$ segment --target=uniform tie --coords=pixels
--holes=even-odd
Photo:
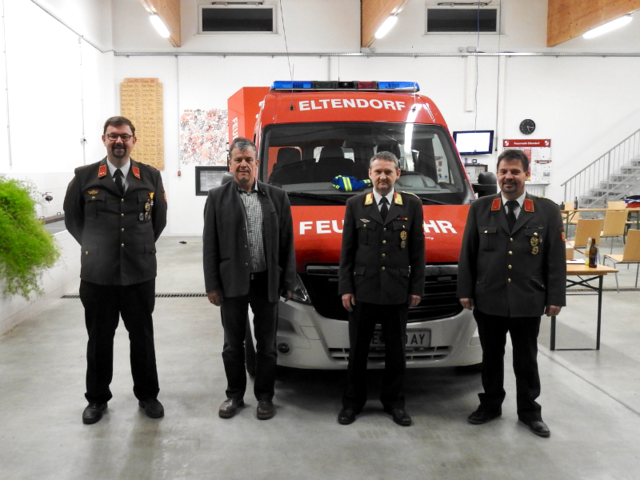
[[[121,195],[124,193],[123,177],[123,173],[120,169],[116,169],[114,176],[115,183]]]
[[[388,203],[389,203],[387,198],[383,196],[380,201],[381,208],[380,211],[381,216],[383,220],[384,221],[385,221],[389,210]]]
[[[516,222],[515,209],[519,207],[519,203],[515,200],[510,200],[506,202],[506,206],[508,207],[507,218],[508,223],[510,231],[513,230],[514,226]]]

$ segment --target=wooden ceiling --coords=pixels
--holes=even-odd
[[[548,0],[547,41],[547,46],[552,47],[581,35],[589,30],[621,16],[640,10],[640,0]],[[388,16],[398,12],[408,0],[361,0],[361,47],[370,47],[375,39],[375,32]],[[164,22],[171,34],[169,40],[174,47],[181,47],[181,29],[180,0],[139,0],[149,13],[156,13]]]
[[[547,46],[552,47],[579,36],[596,27],[627,14],[640,10],[640,0],[548,0],[547,41]]]
[[[181,47],[181,25],[180,4],[180,0],[139,0],[148,12],[157,14],[163,21],[165,25],[169,30],[170,34],[169,41],[175,47]]]
[[[375,33],[382,24],[386,18],[392,14],[397,12],[407,0],[361,0],[361,47],[369,47],[375,39]]]

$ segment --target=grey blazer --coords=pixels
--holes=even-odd
[[[206,291],[220,290],[224,297],[236,297],[248,294],[250,283],[250,256],[246,226],[246,215],[235,180],[209,191],[204,211],[203,250],[203,262]],[[284,190],[258,181],[258,193],[263,215],[263,239],[268,275],[268,299],[272,302],[278,301],[281,291],[294,290],[296,271],[291,209],[288,197]]]

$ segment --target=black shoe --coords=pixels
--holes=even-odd
[[[351,408],[344,408],[339,412],[338,419],[339,424],[344,425],[348,425],[353,423],[356,419],[356,412]]]
[[[270,400],[261,400],[258,402],[257,413],[257,418],[260,420],[267,420],[272,418],[276,414],[274,403]]]
[[[530,431],[536,435],[544,438],[548,438],[551,434],[550,430],[543,420],[527,420],[527,421],[520,419],[520,423],[521,422],[526,426],[527,426]]]
[[[244,407],[244,403],[243,399],[227,398],[221,405],[218,412],[220,417],[226,419],[231,418],[236,415],[240,408]]]
[[[151,418],[155,419],[160,418],[164,416],[164,409],[161,403],[156,399],[151,399],[149,400],[139,401],[139,406],[144,408],[146,415]]]
[[[107,403],[94,402],[89,404],[84,410],[82,416],[83,423],[88,425],[97,423],[102,417],[104,412],[107,410]]]
[[[479,425],[487,423],[501,416],[501,409],[495,410],[488,410],[481,408],[479,408],[471,414],[468,418],[468,422],[475,425]]]
[[[398,407],[394,408],[385,408],[384,411],[392,416],[394,422],[399,425],[404,426],[409,426],[412,424],[412,420],[410,416],[403,407]]]

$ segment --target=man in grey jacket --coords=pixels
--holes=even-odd
[[[295,260],[291,211],[288,196],[282,189],[257,181],[258,162],[256,144],[244,138],[235,138],[230,147],[230,168],[235,180],[209,191],[204,213],[203,258],[206,291],[210,302],[220,307],[224,332],[223,360],[228,384],[226,392],[227,398],[219,408],[219,417],[232,418],[244,404],[243,399],[246,387],[245,354],[246,319],[249,304],[254,314],[254,331],[256,339],[256,375],[253,392],[258,400],[257,417],[262,420],[270,419],[276,414],[273,402],[277,358],[276,337],[279,295],[290,300],[295,282]]]

